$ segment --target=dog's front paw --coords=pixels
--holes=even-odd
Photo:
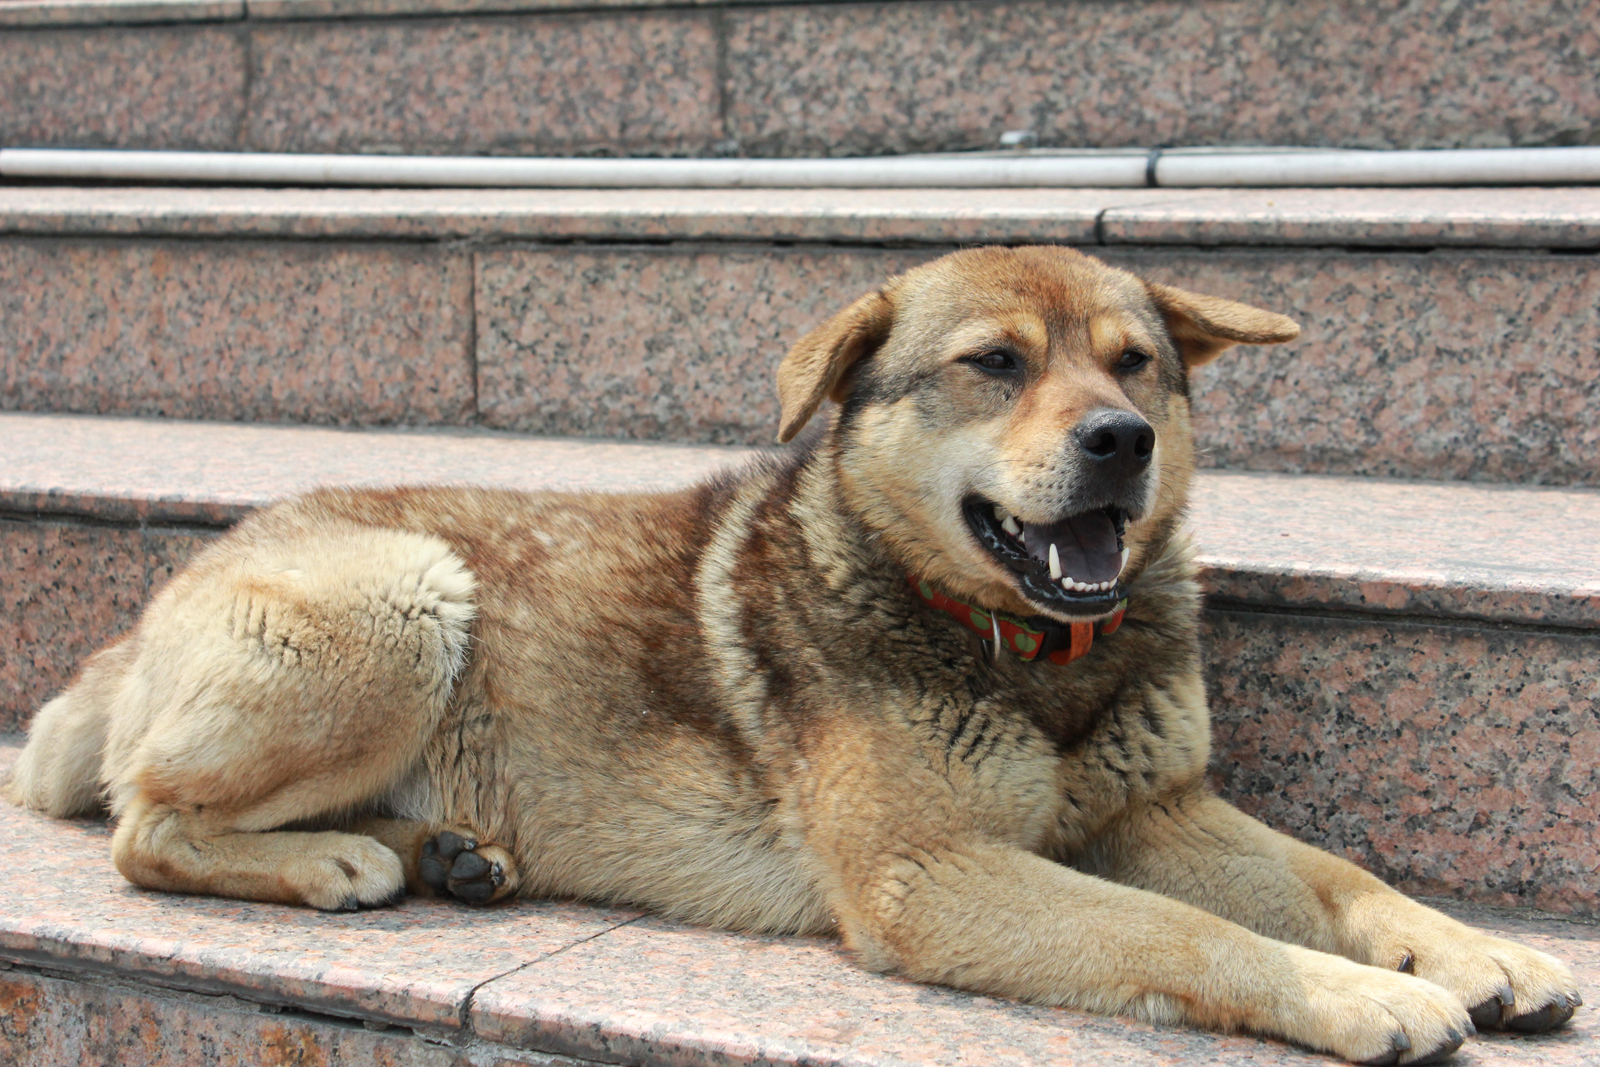
[[[1473,1023],[1457,997],[1443,987],[1413,976],[1362,965],[1308,950],[1295,949],[1296,975],[1302,998],[1285,1018],[1284,1037],[1335,1054],[1357,1064],[1433,1064],[1447,1059],[1474,1031]]]
[[[1539,1032],[1557,1028],[1567,1023],[1583,1002],[1571,971],[1560,960],[1505,939],[1488,935],[1451,921],[1452,928],[1437,931],[1417,944],[1394,949],[1390,954],[1400,956],[1395,966],[1451,990],[1467,1007],[1477,1028]]]
[[[516,890],[518,882],[515,864],[509,852],[498,846],[479,842],[477,836],[466,830],[443,830],[423,843],[417,871],[425,883],[438,895],[447,895],[472,904],[485,904],[504,898]]]

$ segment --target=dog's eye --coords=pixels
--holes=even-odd
[[[1150,359],[1147,353],[1136,349],[1129,349],[1123,352],[1117,363],[1117,369],[1126,372],[1136,371],[1145,365]]]
[[[990,373],[1002,373],[1014,371],[1018,368],[1016,358],[1009,352],[1002,349],[994,349],[969,357],[967,361]]]

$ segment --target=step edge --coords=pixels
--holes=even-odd
[[[1284,611],[1311,617],[1384,619],[1429,624],[1450,624],[1600,634],[1600,582],[1537,583],[1444,577],[1397,568],[1388,572],[1371,568],[1250,565],[1202,550],[1196,554],[1201,586],[1212,609]],[[230,498],[107,493],[0,484],[0,519],[147,529],[172,527],[222,532],[258,509],[293,495],[239,494]],[[1529,597],[1543,597],[1546,606],[1531,611]],[[374,489],[394,483],[372,483]]]
[[[1109,247],[1380,248],[1581,252],[1600,249],[1600,187],[1412,190],[1386,191],[1389,207],[1342,211],[1329,206],[1352,195],[1350,190],[1067,189],[1055,190],[382,190],[194,187],[110,188],[0,185],[0,237],[13,238],[359,240],[533,242],[797,242],[852,245],[1046,242]],[[1394,207],[1396,194],[1414,194],[1412,207]],[[1502,205],[1497,213],[1482,206],[1485,195]],[[1293,209],[1272,207],[1279,198],[1298,201]]]

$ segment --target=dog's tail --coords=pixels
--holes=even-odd
[[[99,651],[86,662],[71,686],[40,709],[30,726],[28,741],[18,758],[4,792],[8,800],[60,818],[102,813],[106,806],[101,771],[113,701],[132,658],[134,640],[123,640]]]

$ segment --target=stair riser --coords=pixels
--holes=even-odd
[[[1600,916],[1600,897],[1591,875],[1597,859],[1591,828],[1600,821],[1600,685],[1592,669],[1600,654],[1600,631],[1582,637],[1550,631],[1435,625],[1402,619],[1355,621],[1229,607],[1206,616],[1206,653],[1216,737],[1212,767],[1221,792],[1276,827],[1345,855],[1407,890]],[[132,624],[149,592],[214,534],[201,530],[0,520],[0,651],[1,732],[25,726],[40,703],[65,684],[83,656]]]
[[[1214,728],[1213,776],[1220,792],[1273,827],[1352,859],[1406,892],[1518,904],[1589,916],[1600,915],[1599,851],[1594,835],[1600,802],[1600,632],[1579,634],[1393,619],[1364,620],[1212,608],[1206,615],[1205,652]]]
[[[0,30],[0,141],[75,146],[320,151],[711,154],[730,141],[750,155],[853,155],[994,147],[1005,129],[1033,128],[1046,145],[1297,144],[1373,147],[1457,147],[1594,143],[1600,136],[1600,39],[1573,29],[1600,22],[1600,0],[1469,0],[1448,5],[1357,5],[1345,0],[1204,4],[1159,0],[1135,5],[1027,3],[890,3],[679,9],[443,18],[218,23],[167,27]]]
[[[96,243],[70,240],[0,244],[0,320],[21,325],[0,339],[0,403],[13,410],[102,411],[230,420],[432,424],[469,422],[473,414],[471,259],[426,247],[292,244],[188,245],[181,242]]]
[[[721,443],[769,443],[778,422],[773,370],[792,341],[857,295],[943,249],[748,245],[484,247],[426,244],[12,238],[0,242],[0,319],[28,326],[0,334],[0,409],[346,424],[471,424],[548,434]],[[1237,250],[1090,248],[1109,261],[1161,280],[1258,304],[1297,317],[1305,334],[1289,347],[1235,349],[1196,375],[1196,422],[1203,463],[1228,468],[1600,486],[1600,371],[1600,257],[1497,252],[1367,253],[1319,249]]]
[[[6,1005],[5,1025],[0,1026],[0,1060],[15,1067],[58,1067],[65,1064],[140,1064],[149,1067],[180,1067],[232,1061],[266,1065],[337,1065],[341,1067],[459,1067],[466,1062],[461,1049],[402,1030],[371,1032],[354,1023],[316,1018],[301,1012],[272,1013],[235,998],[172,993],[134,984],[110,984],[89,979],[72,980],[16,970],[0,972],[0,1004]],[[582,1061],[495,1048],[495,1063],[536,1065],[540,1067],[582,1067]],[[233,1058],[249,1050],[249,1060]],[[231,1050],[219,1061],[218,1050]]]

